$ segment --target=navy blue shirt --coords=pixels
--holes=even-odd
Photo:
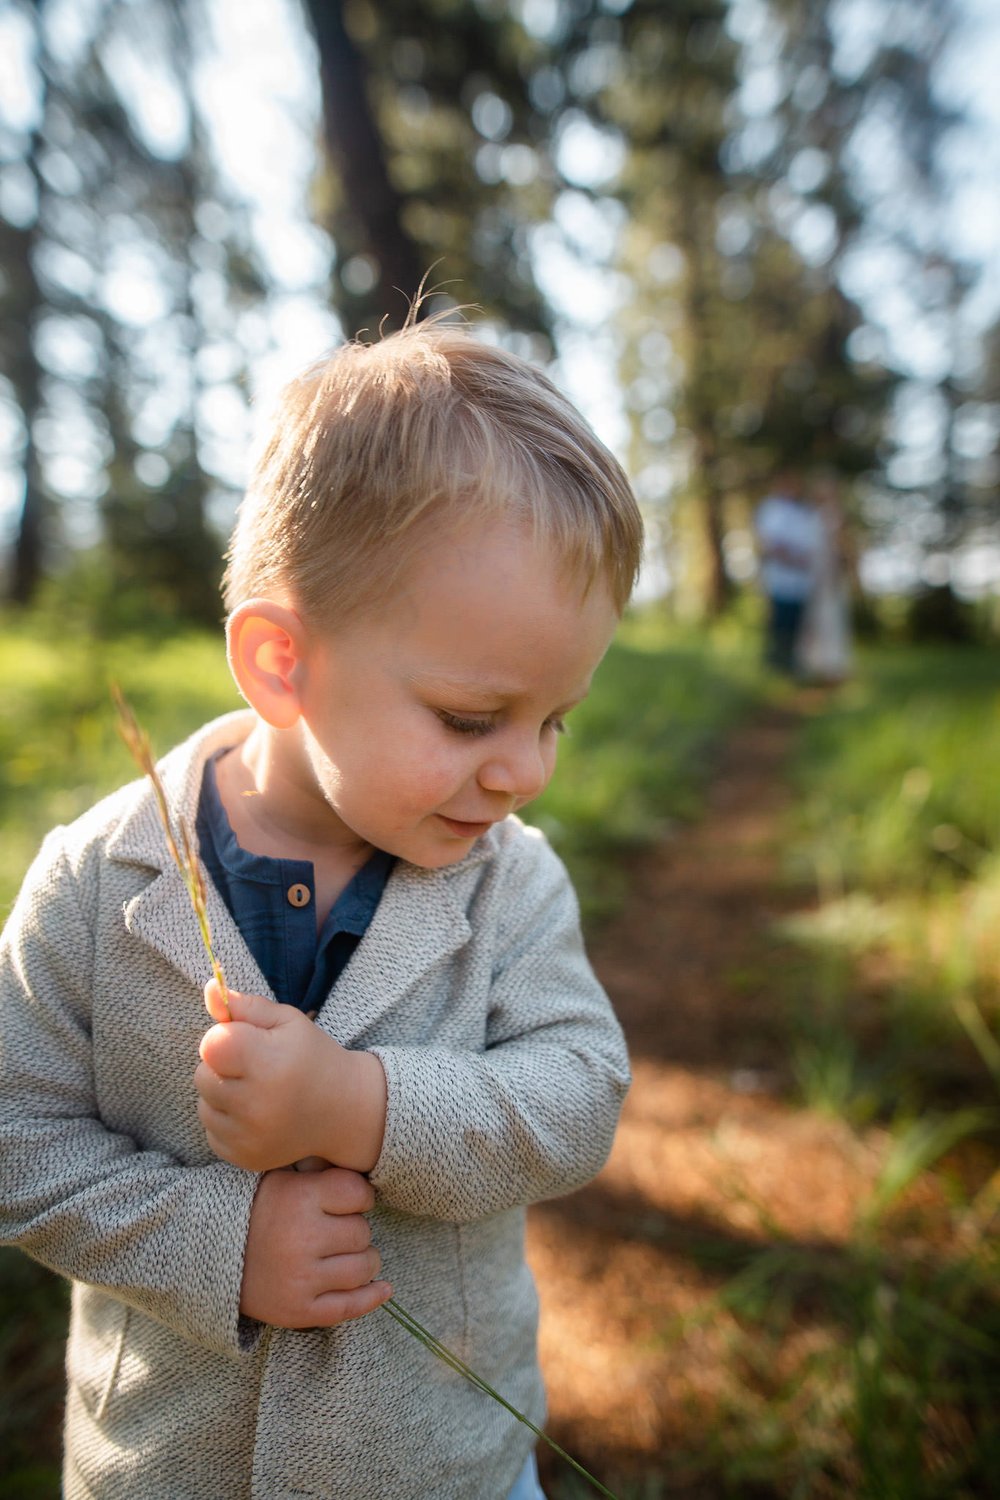
[[[238,844],[217,789],[214,758],[205,767],[196,825],[200,856],[277,1000],[308,1012],[319,1010],[371,922],[395,861],[393,856],[376,850],[339,896],[317,934],[314,869],[311,861],[275,858],[249,853]]]

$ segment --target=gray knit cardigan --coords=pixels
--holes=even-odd
[[[207,1021],[201,994],[209,970],[181,878],[169,860],[148,783],[137,781],[49,836],[29,873],[0,943],[0,1236],[73,1281],[64,1474],[66,1500],[292,1500],[503,1500],[532,1442],[528,1430],[440,1362],[382,1311],[331,1330],[289,1331],[251,1323],[238,1310],[245,1237],[257,1176],[213,1157],[197,1117],[193,1074]],[[575,900],[561,863],[539,834],[511,818],[485,836],[461,862],[436,872],[397,862],[369,931],[316,1019],[344,1045],[376,1052],[389,1080],[384,1146],[371,1176],[377,1194],[372,1233],[400,1302],[537,1423],[545,1411],[536,1353],[536,1296],[523,1253],[523,1205],[572,1190],[597,1172],[606,1158],[629,1075],[623,1035],[582,951]],[[193,821],[206,756],[246,735],[250,716],[236,713],[209,725],[166,757],[161,768],[172,808]],[[209,890],[210,917],[223,969],[234,988],[267,995],[266,984],[221,899]]]

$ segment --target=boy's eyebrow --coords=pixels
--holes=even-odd
[[[422,688],[459,694],[466,700],[477,699],[482,702],[484,709],[519,698],[523,690],[519,687],[475,677],[468,677],[445,670],[438,672],[431,669],[406,674],[406,678],[411,684]],[[589,694],[590,686],[589,680],[578,693],[569,697],[563,707],[566,712],[583,700]],[[467,703],[471,708],[475,704]]]
[[[449,691],[491,702],[510,699],[518,695],[518,689],[507,684],[475,676],[467,676],[446,670],[425,670],[419,672],[407,673],[406,677],[412,684],[427,688]]]

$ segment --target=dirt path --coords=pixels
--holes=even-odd
[[[704,817],[641,860],[627,907],[590,947],[596,968],[613,998],[629,1039],[634,1076],[611,1161],[596,1182],[578,1194],[536,1207],[529,1220],[529,1252],[542,1300],[541,1350],[550,1396],[550,1430],[569,1450],[607,1478],[644,1481],[629,1493],[659,1496],[664,1454],[672,1453],[670,1496],[718,1494],[693,1476],[689,1489],[678,1476],[676,1454],[695,1450],[707,1418],[715,1427],[734,1396],[732,1342],[738,1330],[723,1309],[707,1320],[697,1316],[752,1252],[771,1241],[836,1246],[845,1242],[859,1194],[871,1184],[879,1163],[848,1129],[785,1103],[788,1077],[772,975],[780,958],[768,929],[772,918],[809,898],[786,891],[777,880],[775,842],[787,798],[783,770],[796,726],[796,711],[766,710],[735,735],[714,780]],[[565,1468],[542,1455],[543,1476],[553,1495],[583,1493],[562,1487]]]

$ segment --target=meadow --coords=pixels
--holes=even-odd
[[[719,1414],[741,1438],[708,1454],[698,1490],[685,1489],[668,1456],[625,1500],[692,1494],[810,1500],[837,1495],[910,1500],[985,1495],[1000,1466],[997,1408],[1000,1331],[996,1292],[998,1211],[997,1101],[1000,1077],[1000,662],[988,648],[882,648],[866,653],[856,679],[836,694],[799,694],[760,677],[754,634],[732,623],[707,638],[647,614],[628,621],[561,747],[558,777],[532,812],[570,864],[591,932],[627,899],[637,850],[696,818],[721,747],[736,724],[766,707],[787,707],[795,723],[789,773],[795,796],[780,831],[782,880],[808,897],[767,936],[776,1008],[788,1059],[787,1089],[805,1109],[838,1118],[858,1136],[876,1124],[891,1140],[876,1194],[859,1209],[853,1241],[840,1269],[775,1243],[704,1306],[702,1317],[737,1319],[746,1368],[763,1372],[779,1324],[840,1328],[840,1340],[820,1346],[809,1369],[811,1430],[802,1431],[802,1401],[790,1390],[769,1396],[766,1423]],[[107,683],[118,680],[160,750],[213,714],[238,705],[218,639],[201,633],[97,640],[34,622],[0,624],[0,659],[7,690],[0,731],[1,910],[6,912],[41,835],[134,774],[115,727]],[[13,1250],[3,1250],[0,1270],[0,1497],[56,1496],[64,1295],[61,1283]],[[562,1476],[555,1500],[585,1493],[571,1477]],[[824,1455],[822,1461],[791,1463],[793,1451]]]
[[[792,770],[797,796],[785,846],[788,880],[816,887],[815,909],[786,923],[784,933],[820,975],[821,1002],[811,1017],[792,1016],[800,1084],[808,1102],[858,1122],[874,1116],[919,1117],[965,1104],[995,1105],[1000,1087],[1000,1051],[996,1039],[1000,1010],[1000,666],[995,650],[906,649],[869,653],[863,675],[821,713],[806,718]]]

